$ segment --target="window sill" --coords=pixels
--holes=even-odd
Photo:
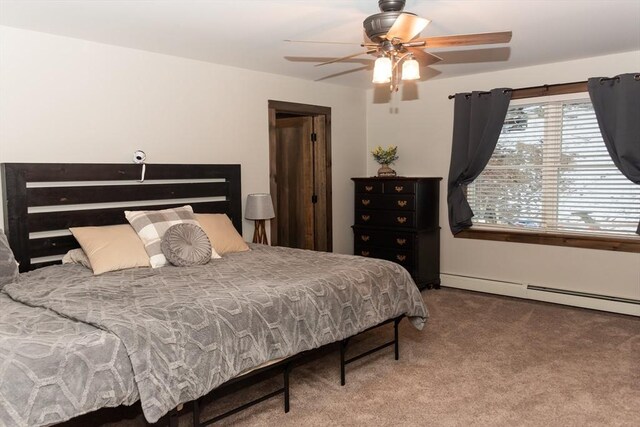
[[[626,252],[640,253],[640,238],[611,236],[589,236],[573,234],[546,233],[523,231],[501,230],[482,228],[470,228],[455,235],[456,238],[464,238],[500,241],[518,243],[527,243],[593,249]]]

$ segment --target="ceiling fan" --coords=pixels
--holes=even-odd
[[[317,64],[316,66],[321,66],[347,60],[361,55],[370,54],[377,57],[374,67],[373,83],[389,83],[391,91],[398,91],[398,80],[416,80],[420,78],[419,69],[439,62],[443,58],[423,50],[430,48],[451,47],[501,43],[509,43],[512,35],[511,31],[430,37],[418,37],[431,21],[420,17],[413,13],[403,11],[406,0],[379,0],[378,4],[381,12],[367,17],[363,23],[365,35],[365,40],[360,46],[366,49],[363,51]],[[290,42],[313,43],[328,43],[345,44],[340,42],[306,41],[284,40]]]

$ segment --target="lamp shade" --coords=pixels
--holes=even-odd
[[[392,73],[392,64],[391,60],[387,57],[380,57],[376,59],[374,66],[373,77],[372,83],[388,83],[391,81]]]
[[[262,193],[255,194],[248,194],[245,211],[245,218],[251,220],[262,220],[274,218],[275,216],[274,210],[270,194]]]
[[[419,63],[412,57],[410,57],[404,61],[402,65],[402,80],[416,80],[420,78]]]

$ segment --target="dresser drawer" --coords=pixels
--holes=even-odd
[[[375,258],[380,258],[377,248],[373,248],[366,245],[362,245],[356,244],[354,250],[354,255],[359,256]]]
[[[414,257],[412,251],[397,250],[385,250],[379,252],[379,258],[384,259],[395,262],[405,267],[412,267],[414,263]]]
[[[356,194],[355,199],[355,209],[390,209],[404,210],[415,210],[415,195],[404,195]]]
[[[405,228],[413,228],[415,225],[415,212],[391,211],[359,210],[356,210],[355,215],[355,221],[356,225],[366,225],[381,226]]]
[[[416,181],[384,181],[384,194],[415,194],[416,190]]]
[[[390,249],[399,249],[412,250],[415,245],[415,234],[411,233],[405,233],[398,231],[383,231],[372,229],[364,229],[356,228],[354,231],[354,240],[355,244],[375,246]]]
[[[356,193],[375,194],[379,194],[383,192],[383,183],[379,181],[357,181],[355,184],[355,189]]]
[[[412,267],[414,264],[414,255],[412,251],[400,250],[391,250],[372,247],[366,245],[356,244],[354,252],[355,255],[360,256],[383,259],[395,262],[405,267]]]

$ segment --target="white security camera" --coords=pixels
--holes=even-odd
[[[146,155],[144,151],[140,150],[134,151],[133,162],[137,164],[142,164],[144,163],[146,159]]]

